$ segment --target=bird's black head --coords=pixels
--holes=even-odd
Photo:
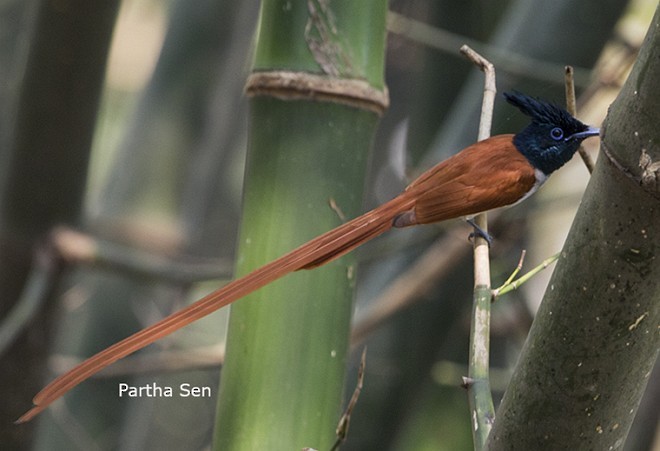
[[[534,167],[542,171],[545,175],[549,175],[570,160],[585,138],[599,135],[599,129],[588,126],[579,121],[561,107],[530,97],[518,92],[503,93],[507,101],[516,107],[523,113],[531,118],[532,123],[514,137],[514,143],[516,147]]]

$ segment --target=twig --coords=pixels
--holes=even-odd
[[[173,282],[186,284],[230,277],[232,270],[232,265],[226,260],[215,260],[207,259],[199,261],[184,262],[108,241],[64,226],[53,228],[50,238],[53,248],[64,260],[71,264],[77,264],[107,267],[133,275],[141,277],[167,280]]]
[[[545,269],[559,258],[560,253],[558,253],[546,259],[539,265],[528,272],[515,281],[511,282],[511,278],[501,286],[492,292],[493,302],[498,297],[504,294],[506,294],[516,289],[536,275],[536,274]]]
[[[367,348],[365,347],[362,353],[360,363],[358,370],[357,383],[350,400],[344,412],[339,421],[336,431],[337,439],[330,451],[338,450],[340,446],[346,439],[349,429],[352,412],[356,405],[363,387],[364,375],[366,364],[366,352]]]
[[[492,295],[492,300],[494,301],[497,295],[502,288],[512,283],[516,275],[521,271],[524,261],[526,254],[526,250],[523,249],[519,260],[518,264],[507,280],[497,289],[493,290]]]
[[[328,202],[331,209],[336,213],[338,217],[342,222],[343,223],[347,222],[347,217],[342,210],[337,204],[334,198],[330,198]]]
[[[469,370],[465,384],[468,389],[468,396],[470,408],[473,438],[475,450],[483,449],[494,420],[495,414],[489,379],[490,314],[491,300],[489,252],[489,245],[484,237],[476,235],[474,242],[474,275],[475,283],[473,299],[473,312],[470,335]],[[482,140],[488,138],[490,134],[496,88],[494,66],[488,61],[468,47],[463,45],[461,52],[469,59],[479,66],[485,75],[483,100],[478,139]],[[483,213],[476,216],[474,221],[483,232],[487,233],[487,215]]]
[[[455,55],[457,50],[462,44],[466,44],[483,54],[488,54],[493,64],[497,66],[499,71],[556,84],[556,78],[554,74],[561,70],[561,65],[514,52],[509,49],[489,44],[438,28],[394,12],[390,11],[387,17],[387,32],[398,35],[415,43],[443,52]],[[590,83],[590,70],[583,68],[576,68],[576,84],[581,87],[587,87]]]
[[[33,259],[33,263],[31,271],[18,300],[0,323],[0,356],[11,346],[19,335],[35,316],[40,309],[52,289],[55,285],[62,268],[62,261],[48,242],[37,247]]]
[[[50,291],[57,282],[61,270],[68,265],[92,265],[106,267],[140,277],[162,279],[184,284],[223,278],[231,274],[231,266],[228,262],[219,260],[208,260],[196,262],[182,262],[131,248],[100,239],[64,226],[58,226],[51,231],[47,240],[36,248],[31,271],[20,297],[10,311],[0,323],[0,356],[7,350],[24,328],[38,312]]]
[[[575,117],[577,115],[576,100],[574,78],[574,70],[572,66],[565,66],[565,90],[566,104],[568,112]],[[579,146],[578,152],[590,174],[593,172],[594,167],[594,163],[589,155],[582,145]]]
[[[149,374],[159,374],[184,371],[214,369],[219,368],[224,362],[224,345],[212,345],[185,349],[172,350],[167,349],[156,352],[134,355],[118,361],[115,365],[110,366],[91,377],[97,379],[102,379],[135,376]],[[48,362],[49,368],[57,375],[63,374],[82,361],[79,357],[69,356],[61,354],[56,354],[49,357]]]

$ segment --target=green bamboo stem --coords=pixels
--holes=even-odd
[[[226,358],[222,371],[214,449],[229,450],[330,448],[335,441],[335,428],[340,416],[355,273],[354,258],[349,255],[322,268],[294,273],[235,303],[231,309]],[[250,103],[250,137],[238,262],[238,276],[279,256],[315,236],[342,223],[340,215],[327,204],[331,199],[348,218],[360,214],[367,154],[378,117],[370,110],[333,101],[318,101],[300,91],[277,91],[277,97],[288,96],[288,100],[276,99],[273,91],[258,90]],[[279,83],[278,74],[295,80],[367,82],[374,91],[382,90],[386,1],[292,2],[273,0],[262,3],[254,72],[263,83],[268,74],[274,74],[268,83]]]

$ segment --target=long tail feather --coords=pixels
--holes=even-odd
[[[87,359],[66,373],[58,377],[39,392],[33,399],[34,407],[19,418],[15,423],[23,423],[29,421],[53,402],[77,385],[114,362],[229,304],[274,281],[293,271],[318,267],[341,256],[391,228],[393,218],[413,205],[405,193],[391,201],[302,245],[296,249],[211,293],[193,304],[134,334]]]

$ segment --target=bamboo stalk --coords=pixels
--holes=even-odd
[[[376,0],[361,2],[320,0],[304,2],[263,1],[253,73],[248,81],[247,92],[251,95],[249,143],[237,273],[238,277],[342,222],[336,208],[351,218],[361,212],[361,196],[369,146],[381,111],[387,104],[383,73],[386,1]],[[314,271],[298,271],[232,304],[225,364],[222,370],[214,448],[228,450],[330,448],[336,440],[334,431],[340,415],[356,267],[354,257],[349,255]],[[334,200],[335,210],[328,206],[329,198]]]

